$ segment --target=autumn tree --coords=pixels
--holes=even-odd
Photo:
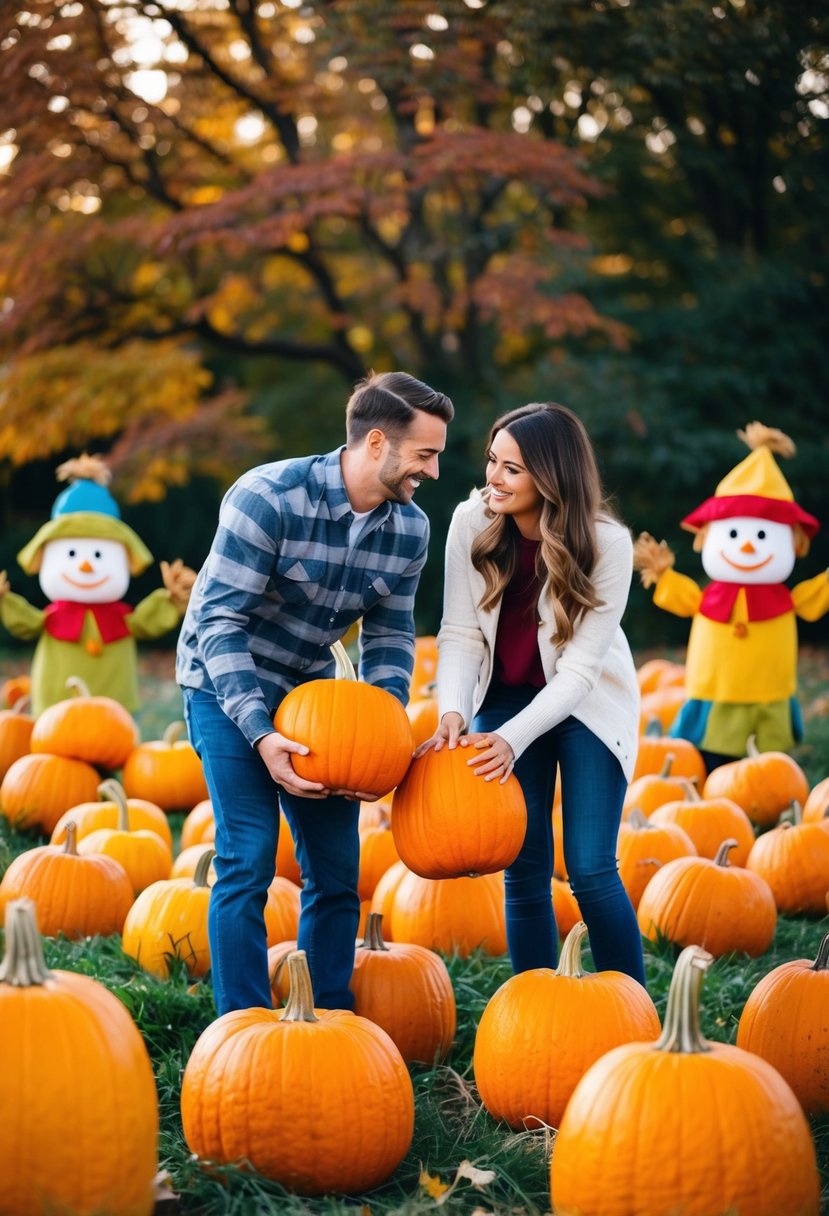
[[[568,289],[568,269],[585,244],[575,219],[600,192],[576,150],[526,121],[515,95],[516,56],[508,29],[524,5],[485,8],[479,0],[298,2],[130,0],[28,0],[7,10],[2,45],[5,172],[0,190],[1,379],[0,459],[20,463],[96,439],[114,442],[111,460],[136,497],[160,496],[165,485],[200,470],[227,477],[262,431],[249,413],[234,370],[258,359],[332,367],[347,385],[372,367],[402,366],[425,376],[487,414],[511,368],[546,358],[571,334],[623,345],[625,328],[599,315],[584,293]],[[291,406],[289,369],[282,404]]]

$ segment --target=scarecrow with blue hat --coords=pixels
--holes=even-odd
[[[654,587],[654,604],[679,616],[692,618],[685,665],[685,702],[669,733],[688,739],[701,749],[709,768],[746,755],[749,736],[760,751],[789,751],[802,736],[802,722],[797,697],[797,618],[815,622],[829,610],[829,575],[826,571],[789,589],[785,584],[798,557],[806,556],[819,521],[798,504],[774,457],[794,455],[795,447],[788,435],[755,421],[736,433],[752,450],[717,486],[714,494],[682,520],[681,526],[694,534],[693,548],[701,554],[702,566],[710,581],[703,590],[694,580],[673,570],[674,554],[666,544],[643,532],[634,545],[634,565],[645,588]]]
[[[25,641],[37,640],[31,671],[32,714],[38,715],[44,708],[67,697],[67,678],[79,676],[91,694],[111,696],[132,712],[139,707],[136,639],[155,639],[180,625],[196,573],[179,561],[160,563],[163,585],[133,607],[123,601],[131,578],[143,572],[153,561],[152,555],[135,532],[121,519],[118,505],[108,488],[111,472],[99,457],[84,454],[59,466],[58,479],[69,483],[54,502],[51,517],[17,555],[24,572],[38,576],[41,589],[50,602],[45,609],[37,608],[10,589],[5,571],[0,572],[0,621],[12,635]]]

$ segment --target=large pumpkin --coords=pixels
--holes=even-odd
[[[387,1032],[366,1019],[344,1010],[315,1010],[304,951],[297,951],[289,957],[290,997],[284,1011],[253,1008],[227,1013],[212,1023],[197,1041],[185,1070],[181,1093],[182,1124],[187,1145],[197,1156],[219,1164],[245,1161],[266,1177],[304,1195],[361,1193],[385,1182],[401,1162],[410,1145],[414,1123],[413,1088],[406,1065]]]
[[[748,856],[745,866],[766,880],[771,888],[779,911],[787,915],[823,915],[829,890],[829,833],[818,822],[803,823],[799,807],[795,804],[793,811],[794,821],[782,821],[778,826],[758,836]]]
[[[308,755],[292,754],[292,765],[299,776],[310,781],[320,782],[328,789],[368,793],[381,797],[400,783],[409,765],[414,745],[412,727],[404,708],[394,696],[382,688],[357,680],[353,666],[341,643],[332,646],[336,662],[336,678],[311,680],[292,689],[281,702],[274,717],[275,729],[286,737],[309,747]]]
[[[638,907],[643,893],[658,867],[676,858],[697,855],[696,847],[687,833],[679,826],[671,823],[659,824],[647,819],[641,811],[634,810],[626,821],[619,826],[617,849],[619,874],[634,908]]]
[[[401,878],[394,891],[388,916],[391,924],[391,940],[413,943],[449,954],[456,953],[461,957],[468,957],[473,950],[480,948],[490,955],[502,954],[507,950],[504,902],[504,883],[502,873],[432,880],[407,871]]]
[[[381,1026],[392,1038],[406,1061],[431,1065],[445,1056],[452,1043],[456,1027],[456,1005],[454,992],[448,971],[442,959],[433,951],[411,943],[385,943],[382,931],[382,915],[369,913],[364,941],[356,948],[354,969],[350,986],[355,998],[354,1012]]]
[[[158,1109],[152,1067],[142,1037],[123,1004],[101,984],[85,975],[46,969],[32,902],[20,899],[7,906],[5,958],[0,969],[0,1211],[10,1216],[71,1212],[75,1216],[148,1216],[154,1209],[153,1179],[157,1168]]]
[[[557,1128],[574,1087],[590,1065],[612,1047],[636,1040],[656,1040],[661,1026],[653,1001],[637,981],[617,971],[584,972],[580,950],[588,928],[580,920],[567,935],[557,969],[535,968],[510,977],[492,996],[485,1008],[476,1033],[473,1061],[475,1079],[483,1104],[494,1118],[503,1120],[516,1130],[545,1124]]]
[[[129,912],[123,929],[122,946],[124,953],[135,959],[144,969],[163,978],[169,974],[169,963],[172,958],[183,960],[190,975],[194,977],[205,975],[210,966],[207,920],[211,888],[207,879],[214,852],[208,845],[195,868],[194,876],[156,881],[141,892]]]
[[[776,928],[777,914],[774,897],[768,883],[758,875],[746,869],[728,865],[728,855],[736,842],[726,839],[714,860],[702,857],[685,857],[670,861],[660,868],[645,889],[637,911],[638,922],[642,933],[652,941],[663,937],[680,946],[699,944],[716,956],[735,951],[742,951],[754,957],[764,953],[771,943]]]
[[[675,966],[662,1035],[657,1044],[640,1042],[615,1047],[593,1064],[579,1081],[568,1104],[555,1141],[551,1163],[551,1197],[554,1216],[627,1216],[634,1213],[650,1216],[718,1216],[728,1212],[746,1216],[818,1216],[820,1184],[809,1126],[792,1090],[776,1070],[763,1059],[736,1046],[704,1040],[699,1026],[699,988],[712,957],[696,945],[685,948]]]
[[[27,850],[13,859],[0,882],[0,926],[4,919],[6,906],[12,901],[26,896],[36,904],[39,929],[44,936],[64,935],[68,938],[79,938],[99,934],[105,936],[120,933],[134,898],[132,885],[126,872],[117,860],[106,856],[82,856],[77,852],[74,825],[69,823],[62,845],[44,845]]]
[[[510,774],[505,782],[484,780],[469,764],[471,751],[464,747],[431,749],[413,762],[395,794],[392,819],[392,830],[398,853],[407,866],[422,877],[434,879],[500,872],[516,859],[524,840],[527,822],[526,806],[521,786],[514,774]]]
[[[84,761],[99,768],[110,771],[120,769],[139,742],[138,728],[132,716],[118,701],[106,696],[93,696],[79,678],[73,677],[67,682],[72,695],[44,709],[37,719],[31,736],[31,751],[37,753],[47,753]]]
[[[165,730],[162,739],[141,743],[132,752],[123,768],[122,779],[128,797],[145,799],[156,804],[166,811],[189,811],[200,802],[209,798],[200,760],[189,741],[182,737],[185,727],[183,722],[175,721]]]
[[[714,859],[724,839],[733,839],[737,842],[728,856],[732,865],[744,866],[755,839],[755,830],[745,811],[733,801],[725,797],[711,797],[701,798],[694,786],[688,786],[685,798],[664,803],[651,814],[650,821],[657,825],[677,825],[691,838],[699,855]]]
[[[30,754],[15,761],[10,767],[0,784],[0,811],[17,830],[36,828],[50,834],[65,811],[81,803],[95,800],[101,776],[93,766],[83,761],[49,754]]]
[[[829,932],[821,940],[815,960],[799,959],[780,964],[760,980],[749,995],[739,1020],[736,1042],[737,1046],[756,1053],[775,1067],[791,1086],[808,1115],[824,1115],[829,1113]]]
[[[714,768],[705,781],[703,792],[704,798],[727,797],[742,807],[755,825],[765,829],[776,824],[782,812],[795,800],[802,806],[809,794],[809,784],[804,772],[793,758],[780,751],[759,752],[753,736],[748,740],[746,757]]]

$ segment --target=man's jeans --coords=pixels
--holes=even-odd
[[[521,784],[527,806],[528,826],[524,844],[516,861],[505,871],[507,940],[514,971],[518,972],[537,967],[556,967],[559,943],[551,903],[550,886],[554,857],[551,811],[558,765],[562,787],[564,854],[570,883],[588,930],[591,950],[597,970],[620,970],[645,985],[641,936],[634,910],[617,872],[616,845],[626,781],[616,757],[586,726],[571,716],[532,742],[515,763],[514,773]],[[471,726],[472,731],[497,732],[500,725],[523,709],[539,690],[527,686],[515,687],[493,684]]]
[[[303,879],[298,944],[307,954],[317,1007],[353,1009],[353,995],[349,990],[360,910],[358,893],[359,841],[357,827],[359,804],[338,796],[319,800],[294,797],[277,787],[260,758],[211,693],[184,688],[184,713],[190,739],[202,763],[216,823],[216,881],[210,897],[208,925],[211,956],[211,976],[219,1015],[234,1009],[272,1006],[267,964],[267,944],[264,914],[267,891],[274,875],[280,803],[292,833]]]

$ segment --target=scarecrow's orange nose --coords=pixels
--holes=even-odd
[[[740,552],[747,554],[753,554],[757,551],[751,541],[746,541],[740,548]]]
[[[93,572],[94,568],[88,560],[84,560],[79,566],[78,570],[82,573],[88,574]]]

